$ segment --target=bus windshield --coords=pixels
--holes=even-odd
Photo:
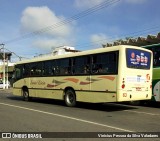
[[[150,69],[151,57],[151,53],[149,52],[143,51],[145,50],[131,49],[127,48],[126,51],[126,58],[127,66],[128,68],[143,69]]]

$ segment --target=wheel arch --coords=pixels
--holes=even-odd
[[[28,90],[28,87],[24,85],[22,88],[22,90]]]

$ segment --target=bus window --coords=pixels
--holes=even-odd
[[[22,73],[22,69],[23,65],[18,65],[17,67],[16,65],[15,72],[15,79],[18,80],[22,78],[23,77]]]
[[[128,68],[143,69],[150,69],[151,55],[151,53],[149,52],[144,51],[135,49],[126,49],[126,56],[127,66]]]
[[[117,72],[118,66],[118,53],[117,52],[113,52],[108,54],[107,68],[106,68],[108,73],[111,74],[117,74],[118,70]]]
[[[97,73],[100,71],[98,70],[102,70],[102,66],[99,66],[102,64],[98,64],[102,62],[101,61],[100,55],[93,55],[91,59],[91,67],[92,69],[91,70],[93,74],[96,73]]]
[[[92,55],[92,62],[91,60],[92,68],[92,73],[95,74],[105,73],[108,74],[116,74],[117,72],[117,63],[118,65],[117,58],[117,52],[110,52],[112,53],[108,53],[98,54]]]
[[[69,58],[65,59],[63,59],[59,61],[59,70],[60,68],[59,72],[60,70],[60,75],[69,75],[71,72],[71,59]]]
[[[83,57],[79,57],[73,58],[73,73],[76,74],[89,74],[90,72],[90,56],[81,56]]]
[[[30,75],[33,76],[41,76],[42,74],[42,62],[35,62],[37,63],[32,63],[30,66]]]
[[[30,65],[28,64],[24,64],[23,69],[23,76],[26,77],[30,76]]]
[[[55,61],[51,60],[49,61],[45,61],[44,64],[44,74],[42,75],[49,76],[55,75],[55,68],[56,66]]]

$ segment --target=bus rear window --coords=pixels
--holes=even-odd
[[[130,48],[126,49],[126,58],[127,66],[128,68],[143,69],[150,69],[151,57],[151,53],[146,51],[135,49],[128,49]]]

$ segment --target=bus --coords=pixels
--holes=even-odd
[[[160,102],[160,44],[154,44],[145,46],[142,47],[150,50],[153,52],[153,73],[152,88],[152,95],[151,102]]]
[[[62,55],[50,56],[35,58],[29,60],[25,60],[15,63],[15,81],[13,85],[13,94],[15,95],[22,96],[25,101],[29,101],[32,97],[52,99],[63,100],[67,106],[71,107],[75,106],[77,102],[97,103],[116,102],[130,101],[141,100],[146,100],[151,99],[152,87],[152,70],[153,56],[151,51],[143,48],[132,46],[122,45],[110,47],[91,50]]]

